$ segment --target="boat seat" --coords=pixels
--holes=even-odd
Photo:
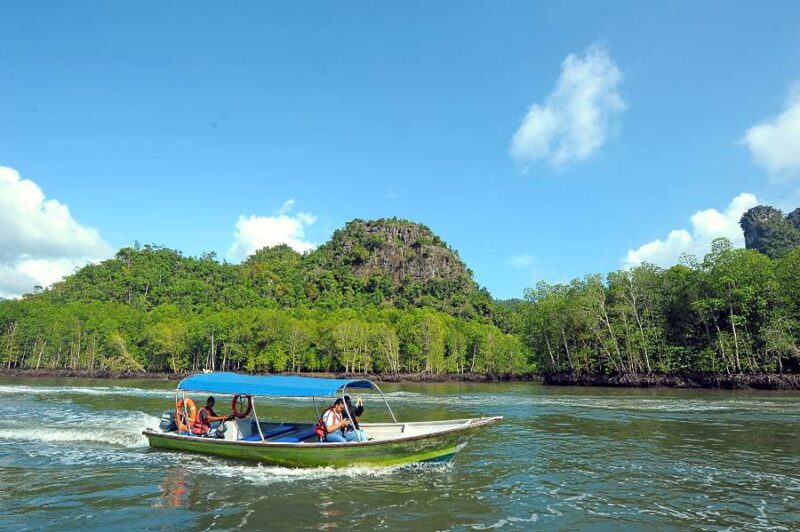
[[[299,432],[298,433],[285,436],[273,440],[273,442],[280,443],[299,443],[306,439],[316,435],[315,429],[312,427]]]
[[[266,439],[285,434],[294,430],[297,428],[295,425],[283,425],[263,432],[264,439]],[[241,441],[261,441],[261,435],[257,434],[241,438]]]

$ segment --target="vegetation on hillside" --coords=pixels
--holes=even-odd
[[[748,210],[742,217],[740,223],[744,234],[747,248],[759,251],[773,258],[783,256],[793,249],[800,245],[800,207],[786,216],[779,210],[769,206],[761,205]]]
[[[185,312],[249,308],[290,308],[305,307],[329,310],[344,308],[405,308],[428,307],[468,320],[492,321],[492,297],[472,280],[472,274],[453,251],[425,226],[397,219],[369,221],[355,220],[335,232],[330,242],[307,254],[300,254],[285,245],[260,249],[238,266],[218,261],[212,252],[198,258],[184,257],[179,251],[153,246],[122,248],[113,259],[85,267],[38,296],[56,303],[103,301],[118,302],[146,312],[169,302]]]
[[[425,226],[394,219],[369,222],[355,220],[335,233],[330,242],[303,256],[285,245],[259,250],[238,266],[217,261],[212,253],[194,259],[174,250],[152,246],[124,248],[113,259],[85,267],[49,289],[0,306],[0,360],[5,368],[182,371],[206,368],[257,371],[425,372],[435,374],[446,372],[517,373],[530,371],[528,352],[518,337],[500,329],[492,321],[492,298],[475,284],[469,272],[454,252]]]
[[[452,373],[519,374],[535,372],[582,377],[610,375],[632,376],[705,372],[720,374],[800,373],[800,251],[780,228],[791,220],[766,208],[747,213],[741,222],[746,231],[757,224],[768,255],[754,249],[734,249],[726,239],[715,241],[711,252],[700,261],[690,256],[666,270],[649,264],[554,285],[542,283],[526,291],[524,299],[495,301],[477,285],[459,256],[425,226],[401,220],[352,221],[316,251],[302,255],[285,246],[261,249],[238,266],[218,261],[212,253],[193,259],[173,250],[152,246],[121,249],[114,259],[86,267],[48,289],[21,299],[0,302],[0,364],[6,368],[179,371],[206,369],[246,371],[341,371],[353,373]]]

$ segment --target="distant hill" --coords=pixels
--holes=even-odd
[[[310,253],[301,254],[284,245],[259,250],[238,265],[218,261],[214,254],[206,254],[199,258],[187,257],[178,251],[151,245],[122,248],[113,259],[85,267],[37,296],[57,302],[113,301],[128,304],[139,309],[148,310],[164,304],[171,304],[186,310],[260,307],[265,308],[305,307],[332,310],[338,308],[388,307],[399,308],[428,307],[462,318],[492,318],[492,297],[475,283],[471,272],[452,249],[426,226],[400,219],[382,219],[372,221],[354,220],[335,232],[330,241]]]
[[[313,270],[333,272],[338,281],[346,283],[349,276],[355,276],[367,292],[380,294],[383,299],[398,307],[432,307],[457,316],[488,316],[491,312],[491,297],[486,290],[481,290],[473,279],[472,274],[455,251],[425,225],[398,219],[382,219],[373,221],[354,220],[333,234],[331,240],[310,254],[307,261]]]
[[[744,235],[747,248],[757,250],[773,258],[783,256],[792,249],[800,245],[800,207],[785,216],[781,210],[766,205],[762,205],[749,209],[742,217],[740,222]]]

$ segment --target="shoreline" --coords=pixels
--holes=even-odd
[[[564,386],[583,386],[645,388],[709,389],[734,390],[769,390],[800,391],[800,374],[722,374],[697,372],[699,373],[620,375],[606,375],[598,376],[563,374],[548,374],[543,376],[542,382],[547,385]]]
[[[430,374],[424,373],[391,375],[371,374],[348,374],[331,372],[287,373],[281,374],[331,378],[368,378],[377,382],[390,383],[447,383],[536,382],[546,385],[559,386],[637,388],[716,389],[733,390],[769,390],[800,391],[800,374],[739,374],[725,375],[710,373],[700,373],[591,376],[587,375],[555,374],[492,375],[480,374]],[[81,378],[114,380],[141,379],[159,381],[176,381],[188,376],[192,372],[174,373],[91,371],[64,369],[16,369],[0,368],[0,376],[15,378]]]
[[[351,374],[332,372],[282,372],[274,375],[299,376],[330,378],[353,379],[366,378],[377,382],[392,383],[413,383],[426,382],[433,383],[456,382],[506,382],[515,381],[542,382],[542,376],[536,374],[514,375],[456,374],[429,374],[425,373],[388,375],[380,374]],[[138,379],[146,379],[164,381],[177,381],[195,373],[193,372],[138,372],[128,371],[122,372],[61,369],[37,369],[0,368],[0,377],[23,378],[78,378],[115,380]],[[257,373],[253,375],[267,375],[267,373]]]

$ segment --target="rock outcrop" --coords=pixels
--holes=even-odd
[[[351,275],[360,280],[368,290],[378,290],[389,300],[400,306],[431,306],[456,315],[489,316],[492,298],[473,281],[472,274],[455,251],[425,225],[394,218],[368,221],[356,219],[350,222],[343,228],[334,232],[330,241],[310,254],[310,261],[327,270],[335,272],[341,277]]]
[[[749,209],[742,217],[740,222],[744,235],[747,248],[757,250],[773,258],[781,256],[800,244],[800,209],[796,209],[786,217],[781,210],[768,206],[762,205]]]
[[[471,274],[458,255],[427,227],[423,225],[396,219],[383,219],[372,221],[354,220],[333,234],[331,241],[324,246],[334,263],[350,265],[354,274],[362,279],[378,275],[390,278],[395,288],[413,282],[429,283],[436,280],[459,283],[465,288],[472,286]]]

